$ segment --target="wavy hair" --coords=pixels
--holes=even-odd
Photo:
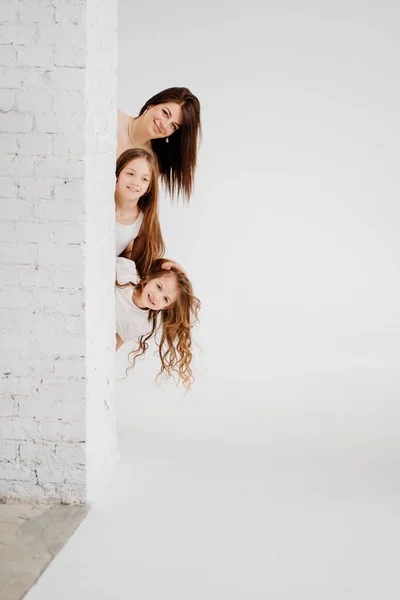
[[[198,141],[201,134],[200,103],[198,99],[187,87],[171,87],[160,92],[148,100],[139,112],[140,117],[148,107],[157,105],[167,102],[175,102],[181,107],[183,115],[183,122],[179,129],[168,137],[168,144],[165,138],[151,140],[152,149],[157,158],[161,179],[172,198],[182,195],[184,199],[189,200],[193,190],[194,177],[197,161]]]
[[[149,186],[145,194],[141,196],[138,202],[138,207],[143,213],[143,220],[138,238],[134,241],[132,252],[126,257],[135,261],[138,272],[143,273],[147,273],[152,263],[157,259],[163,257],[165,250],[165,246],[162,235],[158,215],[158,171],[156,161],[152,154],[145,150],[140,148],[133,148],[125,151],[117,159],[115,175],[117,180],[119,175],[126,165],[136,158],[144,158],[147,162],[151,171],[151,178]]]
[[[149,340],[154,336],[160,338],[155,340],[158,347],[158,352],[161,362],[161,369],[157,376],[173,377],[178,383],[182,382],[185,388],[189,390],[194,380],[191,367],[192,355],[192,340],[191,331],[198,318],[198,313],[200,309],[200,301],[194,294],[190,281],[183,273],[174,268],[167,270],[160,267],[166,259],[157,259],[153,264],[149,273],[136,284],[130,283],[123,285],[117,283],[118,287],[125,287],[130,285],[140,293],[148,282],[156,278],[164,276],[175,278],[178,286],[177,298],[167,309],[156,311],[150,309],[148,318],[152,328],[149,333],[141,336],[138,340],[138,347],[129,354],[129,361],[134,368],[137,358],[146,352]]]

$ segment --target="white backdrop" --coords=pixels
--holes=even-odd
[[[153,385],[158,360],[150,356],[117,385],[121,462],[105,505],[91,511],[75,536],[42,577],[32,598],[72,598],[125,597],[228,600],[249,599],[370,600],[399,598],[397,547],[399,528],[399,292],[397,231],[399,220],[398,141],[399,137],[398,14],[389,2],[284,0],[260,1],[120,0],[119,107],[134,115],[151,95],[169,86],[180,85],[190,87],[202,102],[204,132],[193,200],[188,207],[162,200],[161,220],[169,256],[186,266],[203,305],[198,335],[202,352],[196,366],[198,378],[192,395],[165,385],[161,394]],[[118,369],[121,375],[128,348],[118,351]],[[84,577],[70,577],[71,572],[84,573]]]
[[[397,228],[399,223],[399,143],[398,11],[387,2],[367,6],[354,0],[332,4],[308,1],[204,2],[120,0],[119,45],[119,107],[134,115],[149,97],[168,86],[188,86],[202,103],[203,138],[196,177],[195,195],[188,207],[162,198],[161,219],[169,256],[186,266],[202,304],[198,339],[202,351],[197,372],[230,379],[259,380],[305,372],[353,367],[371,368],[395,365],[398,359],[399,293]]]

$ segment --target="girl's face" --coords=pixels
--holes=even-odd
[[[136,201],[147,192],[151,181],[151,169],[146,159],[139,157],[129,162],[121,171],[118,177],[116,185],[116,191],[120,196],[131,200]]]
[[[183,115],[181,107],[176,102],[168,102],[148,107],[147,111],[143,114],[143,123],[146,124],[150,139],[164,138],[169,136],[179,129],[183,122]]]
[[[162,310],[167,308],[177,300],[178,294],[178,286],[176,278],[170,275],[161,275],[163,276],[151,280],[146,284],[142,292],[140,300],[142,305],[141,308],[146,308],[154,310]]]

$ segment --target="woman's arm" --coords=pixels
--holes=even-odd
[[[120,337],[118,333],[116,333],[116,351],[124,344],[124,340]]]

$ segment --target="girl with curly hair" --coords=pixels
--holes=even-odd
[[[172,198],[181,195],[188,200],[191,196],[197,159],[198,141],[201,132],[200,105],[198,98],[186,87],[172,87],[157,93],[144,104],[137,117],[133,117],[118,110],[117,141],[117,157],[127,149],[141,148],[151,152],[155,156],[162,182]]]
[[[117,259],[116,304],[116,351],[125,342],[137,341],[138,346],[129,354],[129,360],[133,367],[137,357],[144,354],[147,349],[150,338],[155,337],[161,364],[159,375],[175,376],[188,390],[194,380],[191,368],[192,354],[192,345],[191,330],[197,319],[200,302],[193,292],[192,285],[185,274],[173,266],[166,270],[163,266],[164,259],[155,260],[146,273],[140,275],[133,261],[121,257]]]

